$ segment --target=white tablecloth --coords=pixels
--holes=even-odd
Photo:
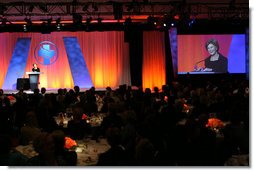
[[[77,165],[77,166],[81,166],[96,165],[96,164],[98,160],[98,155],[108,150],[110,147],[107,142],[106,139],[99,139],[99,142],[94,141],[96,140],[85,139],[83,140],[78,140],[77,142],[78,146],[77,147],[75,150],[77,153],[78,158]],[[36,156],[38,153],[34,151],[32,144],[28,144],[30,145],[23,146],[21,145],[16,147],[16,150],[20,152],[29,158]]]

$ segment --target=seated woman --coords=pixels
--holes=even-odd
[[[33,146],[35,150],[39,155],[33,157],[28,160],[30,166],[56,166],[63,165],[60,160],[59,162],[55,154],[55,146],[54,142],[53,137],[51,134],[44,132],[43,132],[38,136],[37,136],[35,140],[33,142]]]
[[[24,155],[18,151],[13,148],[12,139],[12,137],[11,136],[7,134],[2,134],[1,132],[0,137],[0,166],[27,166],[28,164],[28,157]]]
[[[38,124],[37,118],[34,111],[29,111],[26,115],[26,119],[25,124],[22,128],[21,126],[20,135],[20,143],[23,145],[27,145],[30,143],[28,142],[33,142],[35,138],[39,135],[40,135],[41,131]]]
[[[125,149],[121,144],[121,136],[120,129],[116,127],[112,127],[107,129],[106,134],[107,141],[110,146],[110,149],[105,152],[100,154],[98,159],[97,166],[125,166],[127,162]]]
[[[68,151],[68,150],[64,148],[65,144],[65,135],[63,131],[59,130],[56,130],[52,132],[52,136],[54,141],[55,147],[55,154],[58,160],[62,160],[62,163],[67,166],[76,166],[77,164],[77,153],[74,151]]]
[[[73,120],[71,120],[68,122],[67,129],[67,134],[70,135],[71,138],[76,140],[79,139],[83,139],[85,135],[89,133],[90,131],[89,125],[85,122],[87,121],[82,119],[83,111],[81,107],[74,106],[72,110],[73,112]]]

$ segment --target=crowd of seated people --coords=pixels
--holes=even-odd
[[[32,94],[27,94],[21,90],[16,94],[7,95],[0,89],[0,149],[0,165],[63,165],[75,166],[77,158],[75,153],[68,153],[63,147],[63,138],[66,134],[74,139],[93,138],[99,143],[99,138],[106,138],[111,148],[99,156],[97,166],[222,166],[229,165],[230,158],[235,155],[249,155],[249,81],[245,79],[230,78],[216,80],[210,80],[202,84],[194,83],[190,80],[176,81],[161,87],[156,87],[152,90],[148,88],[134,90],[129,86],[124,85],[115,90],[109,87],[102,92],[97,92],[94,87],[82,93],[77,85],[72,89],[59,89],[58,94],[46,93],[46,88],[41,91],[37,90]],[[89,117],[98,112],[107,113],[100,126],[93,132],[82,116],[83,112]],[[32,142],[39,155],[29,159],[13,151],[18,144],[24,145]],[[69,121],[65,129],[58,125],[53,118],[61,112],[65,112],[67,108],[72,108],[73,120]],[[225,125],[216,131],[207,127],[208,119],[214,117],[222,121]],[[99,97],[103,105],[99,111],[97,103]],[[9,96],[15,97],[16,102],[11,104]],[[249,165],[248,156],[243,165]],[[7,160],[6,155],[11,159]]]

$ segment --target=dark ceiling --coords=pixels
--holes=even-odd
[[[84,29],[87,31],[92,28],[96,30],[104,29],[102,30],[121,29],[127,25],[135,25],[150,28],[155,28],[162,27],[165,23],[169,27],[173,22],[179,26],[191,25],[197,23],[206,23],[231,24],[248,26],[249,22],[249,2],[246,0],[215,0],[211,1],[203,0],[130,0],[116,1],[94,0],[52,0],[48,1],[44,0],[22,0],[24,1],[5,0],[4,3],[0,3],[0,31],[9,31],[13,29],[24,30],[24,24],[27,30],[37,30],[37,27],[48,27],[48,29],[75,30]],[[5,29],[7,24],[8,26],[9,30]]]

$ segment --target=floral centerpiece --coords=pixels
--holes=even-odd
[[[10,101],[11,107],[15,102],[16,104],[16,98],[15,97],[10,95],[11,96],[7,96],[7,97]]]
[[[77,145],[76,141],[72,139],[69,137],[65,137],[65,143],[64,147],[67,149],[72,150],[70,149],[74,149],[78,146]]]
[[[82,120],[84,120],[88,119],[88,116],[85,114],[82,115]]]
[[[190,106],[184,103],[183,106],[183,112],[187,113],[188,114],[190,110]]]
[[[209,118],[207,123],[206,126],[207,127],[215,131],[215,132],[219,132],[219,128],[220,129],[224,127],[224,123],[219,119],[217,118]]]

